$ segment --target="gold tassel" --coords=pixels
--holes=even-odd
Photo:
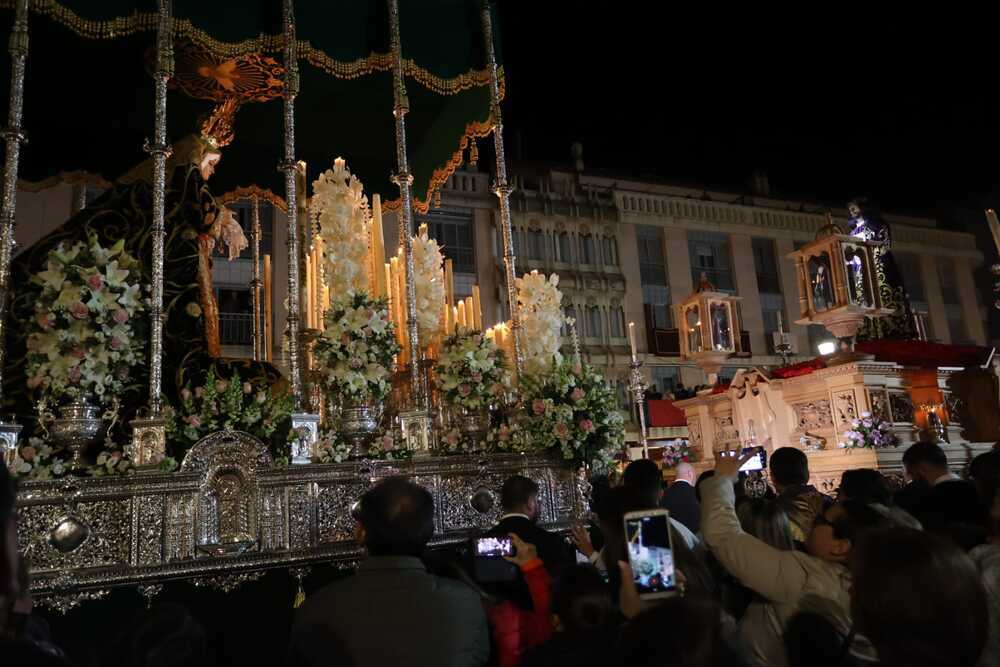
[[[298,580],[298,587],[297,592],[295,596],[293,604],[293,608],[297,609],[305,602],[306,596],[302,584],[301,577]]]
[[[478,146],[476,140],[473,138],[471,142],[469,161],[469,165],[471,169],[476,169],[478,160]]]

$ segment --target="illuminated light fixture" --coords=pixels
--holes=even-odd
[[[836,351],[837,347],[835,342],[831,341],[826,341],[818,344],[817,348],[820,355],[825,356],[832,354]]]

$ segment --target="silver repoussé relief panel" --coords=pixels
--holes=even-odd
[[[211,435],[192,447],[179,472],[55,480],[25,480],[18,486],[19,539],[32,570],[32,592],[41,604],[64,611],[88,600],[101,598],[113,587],[151,588],[170,580],[192,580],[226,591],[254,578],[267,569],[301,568],[320,562],[351,568],[363,555],[353,537],[352,506],[369,487],[388,475],[404,475],[428,489],[434,497],[436,516],[432,547],[462,542],[475,532],[493,526],[500,516],[500,488],[510,475],[523,474],[539,484],[540,522],[551,529],[564,530],[586,511],[586,489],[569,463],[534,456],[494,455],[435,457],[403,461],[370,461],[292,466],[274,465],[262,444],[250,435],[231,431]]]

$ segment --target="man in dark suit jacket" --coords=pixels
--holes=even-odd
[[[380,482],[363,496],[358,513],[356,536],[369,552],[353,577],[332,583],[309,597],[297,613],[292,632],[288,662],[289,667],[342,664],[363,667],[391,665],[437,665],[453,667],[479,667],[487,663],[490,649],[487,623],[480,596],[464,583],[434,576],[427,571],[420,557],[433,533],[433,499],[425,489],[405,479],[396,476]]]
[[[553,581],[559,578],[562,572],[575,562],[574,551],[560,535],[541,529],[536,523],[539,511],[538,495],[539,487],[535,482],[524,476],[516,475],[507,479],[501,488],[501,505],[503,513],[497,526],[487,532],[485,536],[506,536],[512,533],[517,535],[521,540],[536,547],[538,555]],[[510,600],[527,609],[531,608],[530,595],[517,567],[505,562],[503,566],[509,566],[512,582],[505,584],[484,586],[490,592]]]
[[[689,463],[681,462],[675,467],[676,479],[664,493],[660,505],[669,511],[671,517],[677,520],[694,533],[698,532],[700,528],[700,505],[695,493],[695,470]]]

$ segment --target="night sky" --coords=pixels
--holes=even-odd
[[[582,141],[586,167],[745,191],[752,170],[767,172],[774,195],[838,204],[855,195],[866,195],[892,211],[934,214],[957,205],[974,207],[991,202],[990,193],[1000,194],[996,178],[1000,155],[1000,69],[995,29],[983,16],[950,14],[938,4],[934,13],[915,13],[911,3],[904,14],[847,11],[842,4],[798,5],[790,9],[738,11],[715,4],[701,11],[679,10],[680,3],[543,1],[501,3],[508,94],[504,108],[508,150],[513,156],[518,132],[526,161],[569,163],[569,144]]]

